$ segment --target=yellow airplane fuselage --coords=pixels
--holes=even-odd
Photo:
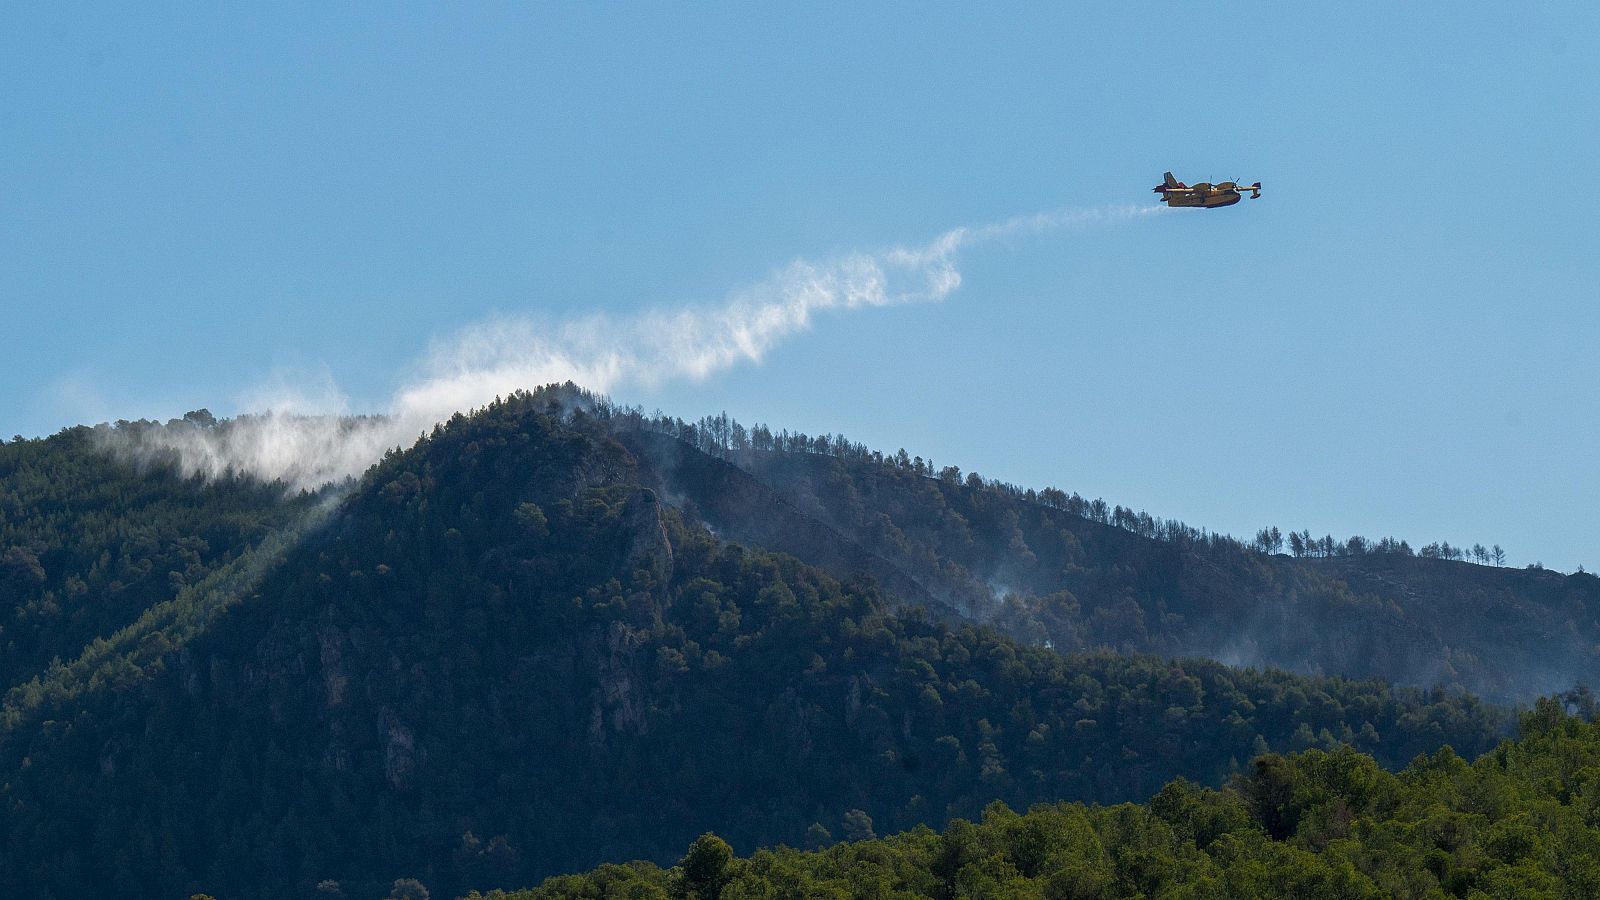
[[[1238,203],[1244,190],[1249,190],[1252,199],[1260,197],[1260,182],[1244,185],[1231,181],[1216,183],[1203,182],[1190,186],[1175,179],[1169,171],[1164,176],[1163,183],[1152,189],[1161,195],[1161,201],[1174,208],[1212,208],[1228,206]]]
[[[1222,207],[1234,204],[1240,201],[1241,196],[1235,189],[1226,191],[1216,191],[1204,194],[1180,194],[1172,193],[1167,195],[1165,200],[1170,207],[1185,207],[1208,208]]]

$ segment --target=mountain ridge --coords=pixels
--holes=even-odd
[[[149,654],[113,655],[114,678],[67,668],[84,688],[47,692],[22,723],[0,736],[4,828],[14,852],[0,862],[0,885],[15,897],[141,896],[199,890],[240,897],[310,895],[326,879],[368,894],[397,877],[421,877],[441,891],[514,884],[612,859],[667,856],[709,826],[745,847],[801,840],[813,824],[832,829],[857,810],[890,830],[975,813],[995,798],[1019,805],[1064,797],[1113,801],[1147,795],[1176,774],[1215,784],[1266,750],[1356,744],[1396,765],[1445,743],[1481,752],[1510,729],[1507,713],[1458,693],[1393,689],[1383,683],[1231,669],[1212,661],[1055,652],[908,607],[866,577],[838,577],[793,557],[717,539],[655,489],[661,474],[616,438],[612,423],[546,395],[519,395],[448,423],[411,449],[388,454],[315,530],[189,635],[159,627],[129,642]],[[832,542],[836,533],[797,522],[797,534]]]
[[[1413,554],[1404,541],[1351,539],[1348,546],[1393,548],[1298,558],[1259,551],[1239,541],[1048,489],[1038,492],[986,481],[948,466],[937,475],[920,458],[888,457],[835,437],[766,436],[767,449],[755,449],[751,431],[731,421],[703,420],[699,426],[603,406],[619,433],[664,434],[738,466],[789,503],[788,508],[825,526],[869,555],[868,564],[832,570],[911,582],[943,606],[1000,626],[1018,638],[1066,649],[1110,648],[1125,651],[1218,658],[1235,664],[1276,666],[1299,672],[1374,675],[1421,687],[1451,684],[1501,702],[1522,702],[1600,679],[1600,579],[1581,572],[1565,576],[1541,568],[1513,569]],[[783,548],[826,568],[839,565],[800,542]],[[702,488],[681,478],[670,490],[704,505]]]

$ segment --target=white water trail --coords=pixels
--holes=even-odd
[[[871,253],[853,253],[825,262],[796,260],[760,282],[737,291],[720,304],[651,311],[627,319],[598,314],[546,327],[530,317],[494,319],[471,326],[430,348],[421,376],[395,393],[384,415],[352,419],[344,416],[346,402],[329,376],[313,393],[277,388],[247,399],[247,408],[265,409],[214,427],[171,427],[145,430],[134,437],[115,432],[107,439],[114,449],[141,457],[174,454],[185,473],[216,477],[237,472],[307,490],[359,474],[390,449],[407,445],[455,413],[479,407],[517,390],[568,381],[604,394],[626,385],[654,386],[677,379],[701,381],[743,362],[758,363],[782,340],[810,328],[817,313],[942,300],[961,285],[957,253],[1005,237],[1142,218],[1166,208],[1129,206],[1052,210],[988,224],[954,228],[923,244]]]

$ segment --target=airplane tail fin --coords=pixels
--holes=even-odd
[[[1166,187],[1171,188],[1178,187],[1180,184],[1174,177],[1172,173],[1169,171],[1164,173],[1164,183]]]

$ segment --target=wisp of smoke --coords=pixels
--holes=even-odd
[[[1010,236],[1145,216],[1166,208],[1128,206],[1050,211],[979,226],[954,228],[921,245],[848,255],[822,264],[797,259],[761,282],[737,291],[721,304],[648,312],[630,319],[596,315],[546,327],[531,319],[501,318],[475,325],[432,347],[419,378],[397,391],[384,415],[354,419],[342,417],[344,401],[330,382],[311,400],[294,392],[274,391],[266,398],[265,412],[242,416],[221,427],[172,427],[110,437],[113,448],[133,455],[175,457],[185,473],[215,477],[235,472],[307,490],[359,474],[390,448],[406,445],[458,411],[475,408],[516,390],[569,381],[602,394],[627,385],[653,386],[676,379],[700,381],[742,362],[759,363],[776,344],[809,327],[817,313],[941,300],[962,284],[955,258],[961,249]]]

